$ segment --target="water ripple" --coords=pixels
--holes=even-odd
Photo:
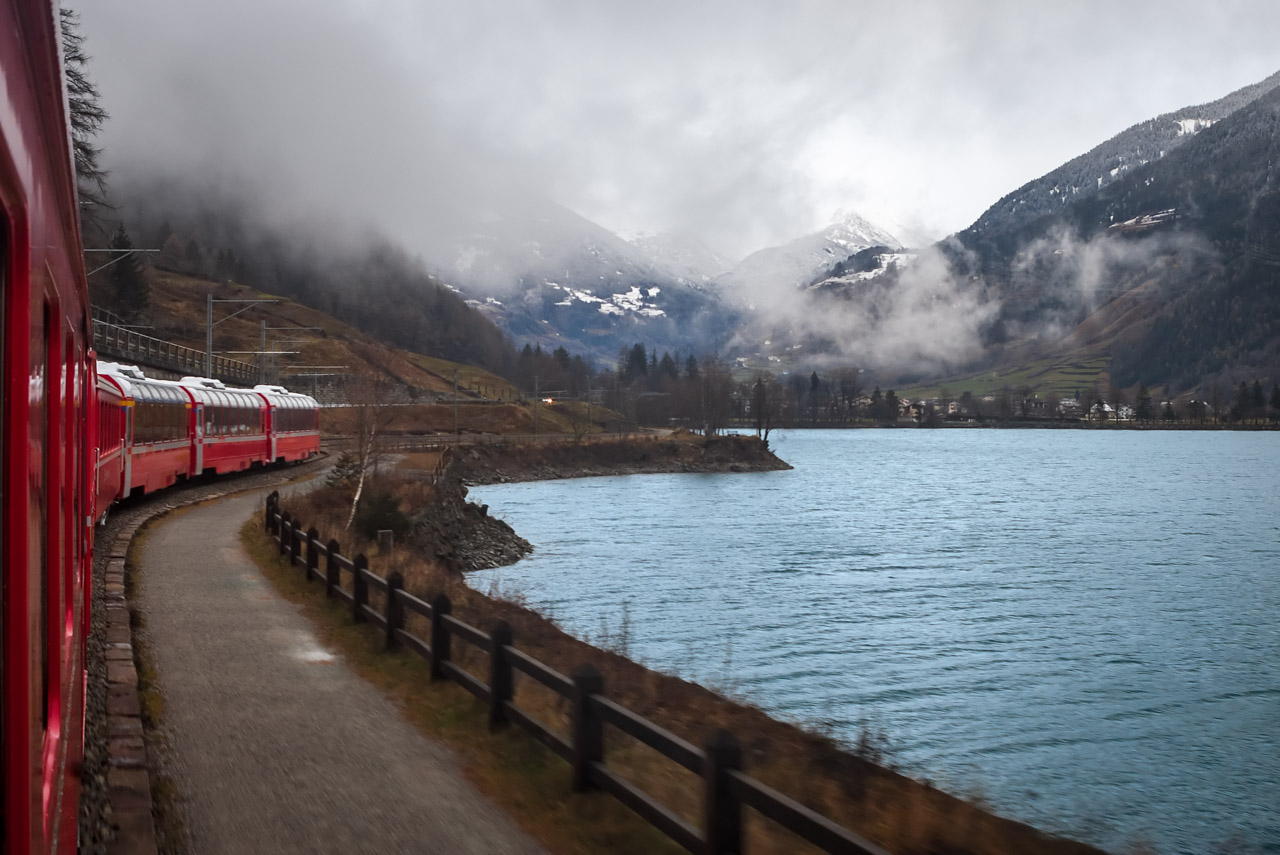
[[[533,556],[513,567],[471,576],[482,591],[497,577],[578,634],[598,637],[602,626],[619,628],[624,604],[631,618],[631,652],[655,667],[736,690],[778,714],[833,726],[851,740],[866,722],[888,735],[896,763],[961,791],[980,789],[1003,813],[1116,850],[1147,839],[1163,852],[1206,852],[1233,838],[1263,851],[1280,851],[1280,625],[1280,495],[1272,478],[1280,468],[1280,434],[942,431],[860,431],[784,433],[779,441],[795,472],[722,476],[645,476],[481,487],[473,492],[538,547]]]

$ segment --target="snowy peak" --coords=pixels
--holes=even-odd
[[[898,247],[902,245],[898,238],[849,209],[842,208],[836,211],[829,226],[822,233],[832,243],[849,247],[852,253],[872,246]]]
[[[726,293],[750,297],[763,292],[777,292],[806,286],[821,274],[855,254],[872,247],[900,248],[902,244],[896,237],[852,211],[843,209],[838,211],[832,223],[821,231],[799,238],[781,246],[767,248],[751,254],[717,281]]]

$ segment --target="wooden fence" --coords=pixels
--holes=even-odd
[[[582,665],[568,677],[516,648],[511,627],[504,621],[496,621],[487,633],[452,616],[450,599],[442,593],[427,602],[405,591],[401,574],[392,572],[386,579],[369,570],[366,556],[344,557],[336,540],[323,545],[315,528],[307,529],[280,508],[277,491],[267,498],[264,525],[292,565],[302,569],[305,579],[323,581],[326,597],[338,598],[350,606],[353,622],[369,622],[384,631],[386,649],[407,648],[427,662],[431,681],[452,680],[487,705],[489,725],[493,730],[515,723],[570,764],[571,784],[575,791],[601,790],[610,794],[691,853],[735,855],[744,851],[743,826],[744,808],[751,808],[827,852],[854,855],[889,855],[884,850],[747,774],[742,768],[742,752],[735,736],[720,729],[700,748],[607,698],[602,675],[590,665]],[[611,725],[704,779],[701,827],[695,826],[609,768],[605,762],[605,725]],[[514,675],[517,670],[569,702],[571,710],[571,739],[565,739],[516,704]],[[474,646],[487,657],[487,682],[461,667],[451,654],[455,638]],[[409,612],[430,621],[426,640],[405,629]],[[381,593],[382,609],[370,605],[370,590]]]

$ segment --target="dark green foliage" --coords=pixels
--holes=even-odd
[[[1135,399],[1135,404],[1134,415],[1139,422],[1146,423],[1152,421],[1155,414],[1152,398],[1146,386],[1141,385]]]
[[[138,254],[133,252],[134,246],[123,224],[119,224],[108,246],[114,252],[110,254],[111,264],[101,275],[105,277],[107,285],[105,297],[108,307],[125,319],[138,320],[149,307],[150,286]]]
[[[354,488],[359,478],[359,462],[355,456],[345,451],[340,454],[326,478],[324,483],[329,487],[337,487]]]
[[[398,499],[389,492],[380,491],[371,493],[363,499],[355,517],[355,524],[359,533],[371,540],[376,539],[378,530],[392,530],[398,539],[408,534],[412,526],[412,521],[409,516],[400,510]]]
[[[1271,421],[1280,421],[1280,384],[1273,384],[1273,388],[1271,392],[1269,404],[1270,414]]]
[[[1249,417],[1250,413],[1251,396],[1247,383],[1242,380],[1237,387],[1236,394],[1230,412],[1230,417],[1233,422],[1243,421]]]

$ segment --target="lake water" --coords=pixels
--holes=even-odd
[[[854,739],[863,726],[884,734],[894,762],[959,794],[980,794],[1004,814],[1115,850],[1143,841],[1163,853],[1205,853],[1228,843],[1251,851],[1280,851],[1280,433],[937,430],[861,430],[776,433],[772,444],[794,471],[727,475],[646,475],[479,487],[471,494],[535,544],[536,553],[515,566],[471,575],[473,586],[518,592],[577,635],[618,642],[624,622],[629,654],[651,666],[736,693],[765,708]]]

